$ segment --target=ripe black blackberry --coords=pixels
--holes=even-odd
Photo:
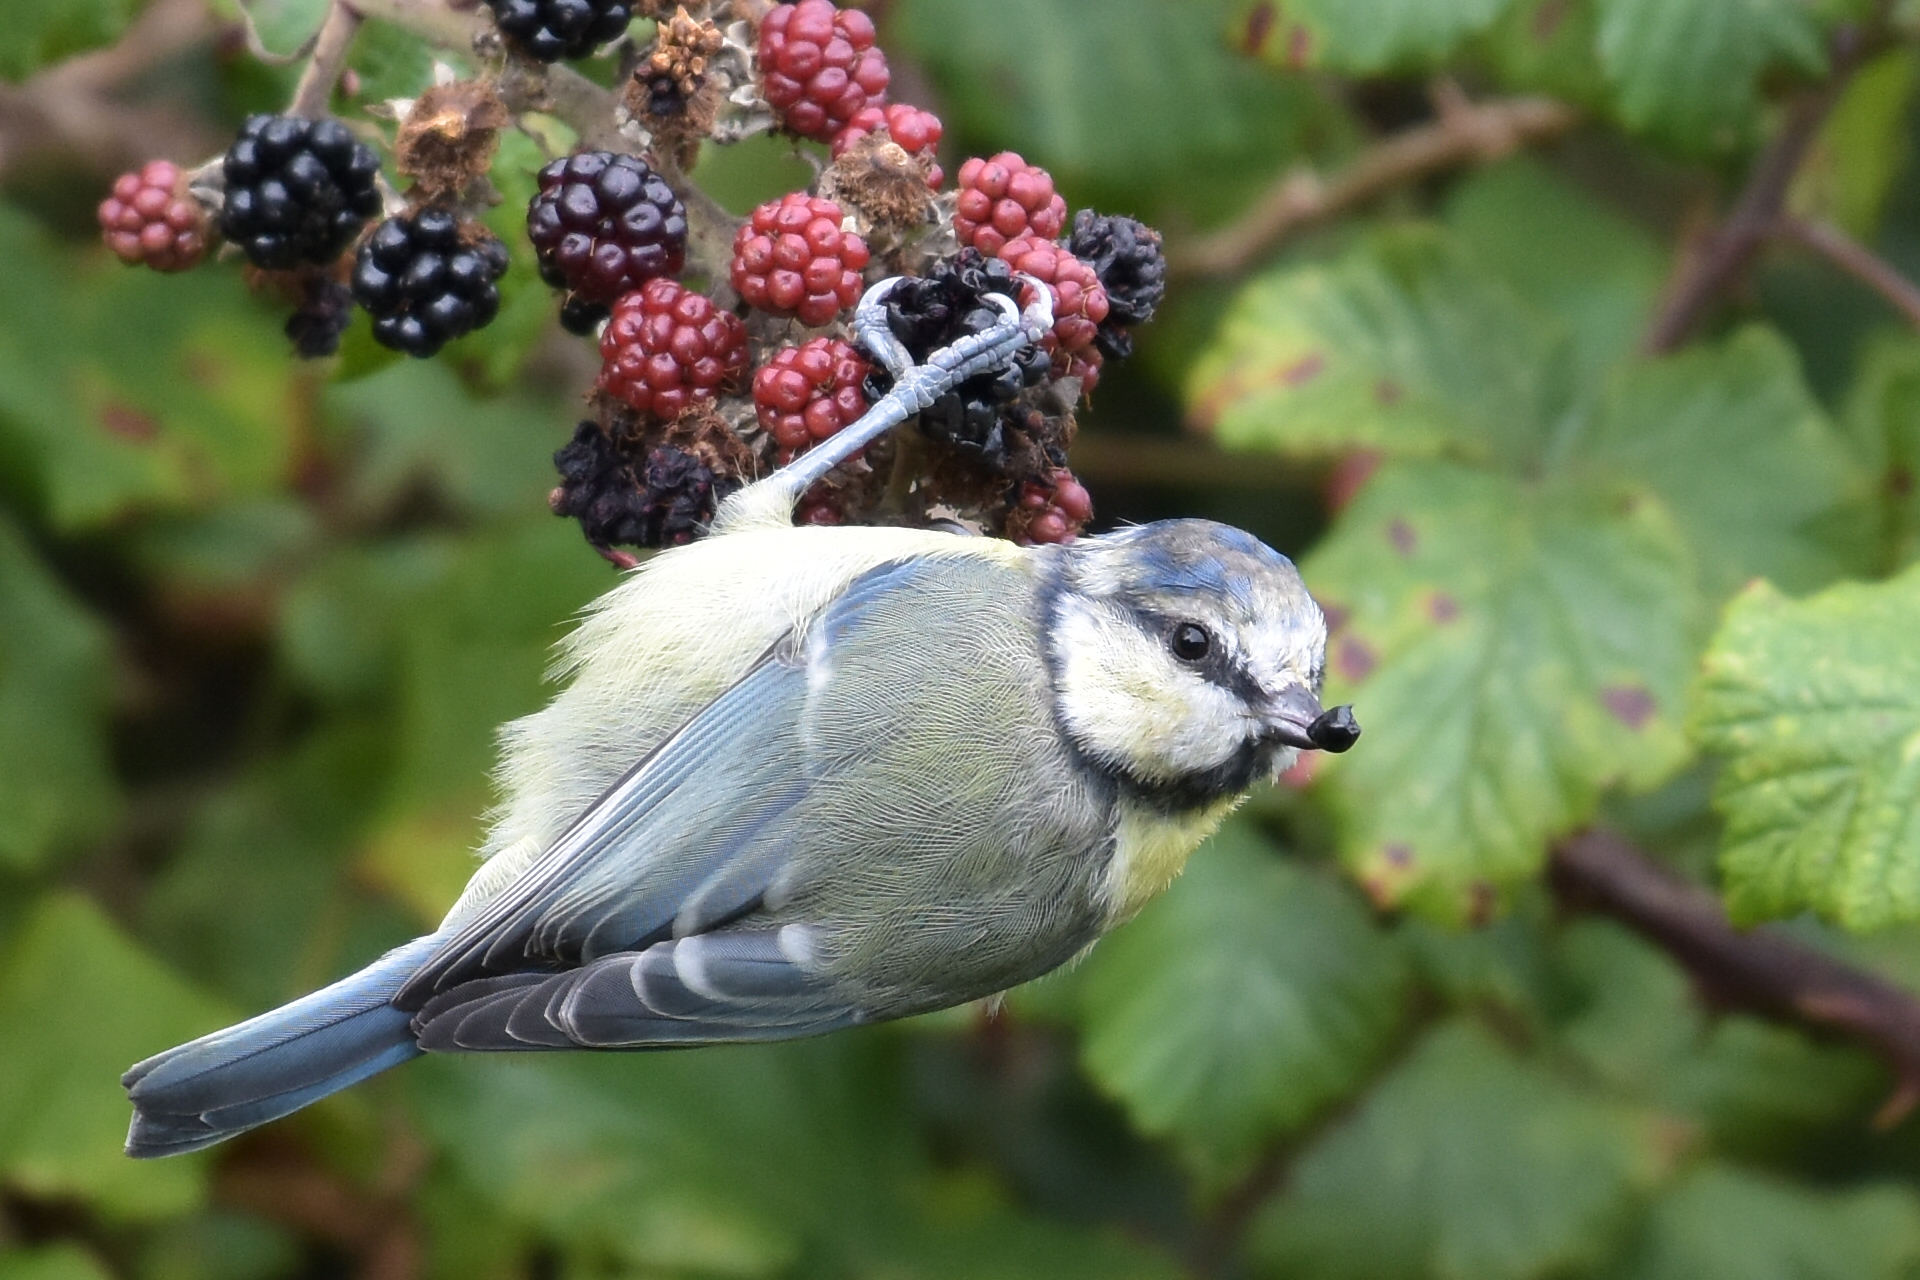
[[[671,445],[656,446],[640,459],[629,458],[598,424],[585,420],[578,424],[573,440],[553,455],[562,483],[550,494],[549,505],[556,514],[577,519],[589,543],[600,548],[622,545],[659,547],[684,544],[696,538],[711,520],[718,502],[738,487],[738,482],[720,479],[697,455]]]
[[[376,154],[336,120],[258,114],[249,118],[224,158],[225,196],[220,218],[221,235],[242,248],[251,262],[264,269],[286,270],[304,263],[323,265],[337,257],[382,208],[375,181],[380,166]]]
[[[363,244],[357,256],[352,281],[355,299],[372,315],[374,338],[385,346],[422,358],[434,355],[446,342],[491,323],[499,308],[497,281],[508,266],[508,252],[498,239],[484,232],[463,244],[458,218],[446,209],[430,208],[388,219]]]
[[[1166,293],[1166,264],[1159,232],[1134,219],[1117,215],[1101,215],[1088,208],[1077,213],[1067,247],[1073,255],[1093,269],[1108,297],[1109,309],[1106,318],[1100,323],[1095,341],[1102,354],[1116,358],[1127,358],[1133,349],[1129,329],[1149,321]]]
[[[542,278],[555,287],[571,289],[582,301],[609,304],[653,279],[678,275],[685,263],[687,227],[685,209],[667,184],[640,157],[593,150],[556,159],[539,171],[537,192],[528,207],[528,235],[536,249]]]
[[[631,7],[627,0],[487,0],[502,33],[519,49],[533,59],[546,63],[589,56],[596,48],[624,34],[631,20]]]
[[[903,280],[889,295],[885,306],[889,328],[918,361],[924,361],[932,351],[1001,322],[1003,314],[986,296],[991,293],[1017,298],[1019,291],[1008,263],[966,248],[952,258],[939,262],[925,278]],[[1050,356],[1038,347],[1028,347],[1011,367],[973,377],[939,398],[918,419],[925,433],[952,445],[994,471],[1004,470],[1010,461],[1000,413],[1025,389],[1045,380],[1050,368]],[[869,398],[875,399],[886,390],[885,374],[876,374]]]

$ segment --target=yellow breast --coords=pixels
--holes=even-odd
[[[1109,907],[1109,928],[1126,921],[1167,888],[1180,873],[1193,852],[1245,797],[1234,795],[1194,813],[1172,816],[1123,801],[1113,855],[1106,877],[1106,896]]]

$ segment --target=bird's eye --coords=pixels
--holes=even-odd
[[[1175,656],[1184,661],[1192,662],[1202,660],[1210,650],[1213,639],[1206,628],[1196,623],[1188,622],[1177,625],[1170,636],[1170,648]]]

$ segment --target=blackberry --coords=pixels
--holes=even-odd
[[[866,360],[845,341],[823,337],[777,351],[754,375],[751,391],[759,422],[785,455],[793,455],[831,437],[865,413],[869,405],[862,388],[870,368]]]
[[[684,208],[665,181],[637,156],[590,150],[554,160],[539,172],[537,192],[528,205],[528,235],[536,250],[542,278],[556,288],[569,288],[584,301],[609,304],[656,278],[678,275],[685,262],[687,222]]]
[[[866,243],[859,236],[842,230],[843,212],[834,201],[793,192],[758,207],[736,233],[730,267],[730,282],[748,304],[771,314],[798,318],[806,327],[821,328],[858,301],[862,287],[861,272],[871,258]]]
[[[631,406],[664,422],[677,418],[698,399],[713,399],[721,388],[738,380],[749,364],[745,328],[735,314],[718,309],[710,299],[669,280],[653,280],[640,290],[622,297],[615,306],[600,343],[603,363],[597,386]]]
[[[239,245],[253,264],[267,270],[287,270],[304,263],[324,265],[338,256],[381,209],[381,198],[375,183],[379,168],[378,156],[338,121],[260,114],[250,117],[222,161],[226,188],[219,229],[225,238]]]
[[[1077,212],[1068,246],[1073,255],[1093,269],[1109,299],[1108,317],[1099,324],[1096,342],[1101,352],[1116,359],[1132,355],[1132,339],[1127,329],[1149,322],[1166,292],[1166,265],[1160,233],[1137,220],[1119,215],[1100,215],[1089,209]]]
[[[559,318],[561,326],[569,332],[583,336],[593,336],[601,324],[609,318],[611,310],[606,304],[590,301],[569,293],[561,308]]]
[[[889,294],[885,305],[889,328],[918,361],[924,361],[931,352],[967,334],[983,332],[1002,320],[1001,312],[985,298],[990,292],[1017,298],[1019,289],[1007,263],[968,249],[936,265],[926,278],[904,280]],[[1045,379],[1052,363],[1047,352],[1030,346],[1006,369],[973,377],[939,398],[918,417],[923,431],[971,456],[991,470],[1004,470],[1010,462],[1000,412],[1024,390]],[[885,392],[877,376],[871,399]]]
[[[684,544],[701,535],[721,500],[740,486],[737,481],[719,478],[697,455],[671,445],[656,446],[640,459],[630,458],[594,421],[579,422],[572,441],[553,455],[562,483],[550,494],[549,505],[556,515],[577,518],[589,543],[600,548],[622,545],[660,547]]]
[[[839,10],[828,0],[801,0],[772,8],[760,25],[757,60],[762,73],[763,94],[787,131],[826,143],[865,107],[883,104],[891,76],[883,53],[874,46],[875,31],[870,17],[857,10]]]
[[[396,216],[381,223],[358,251],[352,279],[354,297],[373,319],[373,335],[381,344],[415,357],[431,357],[448,341],[491,323],[499,308],[497,281],[508,266],[508,252],[498,239],[483,232],[463,243],[458,218],[447,210],[430,207],[411,215]]]
[[[936,115],[908,104],[894,103],[883,106],[867,106],[857,113],[832,137],[831,156],[837,160],[857,143],[874,133],[884,130],[890,139],[910,155],[925,157],[928,164],[926,181],[929,188],[938,190],[945,175],[935,160],[937,145],[943,135],[943,124]]]
[[[1067,216],[1064,201],[1056,192],[1049,173],[1012,152],[1001,152],[987,159],[971,158],[960,167],[953,226],[962,245],[975,247],[990,255],[998,255],[1007,242],[1027,234],[1048,241],[1059,236]]]
[[[306,359],[323,358],[337,353],[340,340],[351,319],[354,300],[351,290],[335,279],[316,273],[303,282],[301,301],[285,323],[284,331],[299,357]]]
[[[1018,487],[1007,524],[1009,536],[1022,544],[1064,543],[1074,539],[1093,515],[1091,499],[1086,489],[1068,469],[1054,468],[1043,480],[1023,483]]]
[[[546,63],[589,56],[596,48],[624,34],[631,20],[631,7],[627,0],[486,0],[502,33],[527,56]]]
[[[157,271],[174,272],[194,267],[204,256],[208,238],[207,212],[187,194],[185,175],[171,161],[153,160],[139,170],[119,176],[109,196],[98,206],[97,214],[105,243],[124,263],[146,265]]]
[[[1099,325],[1108,318],[1110,303],[1095,272],[1061,245],[1034,235],[1026,235],[1007,242],[998,254],[1014,271],[1043,281],[1051,291],[1054,324],[1041,344],[1056,356],[1055,364],[1063,370],[1072,358],[1089,352]]]

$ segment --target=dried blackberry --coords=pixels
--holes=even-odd
[[[1166,264],[1159,232],[1134,219],[1117,215],[1100,215],[1089,209],[1077,212],[1067,248],[1094,270],[1107,294],[1110,309],[1095,338],[1098,349],[1107,356],[1123,359],[1132,353],[1132,341],[1127,329],[1150,321],[1166,290]]]
[[[986,295],[1019,296],[1009,264],[969,248],[938,264],[925,278],[905,280],[895,287],[885,303],[889,328],[918,361],[924,361],[931,352],[969,334],[982,332],[1001,322],[1003,315]],[[1046,379],[1051,357],[1038,347],[1030,347],[1009,367],[969,379],[938,399],[919,416],[920,428],[930,436],[951,445],[992,471],[1004,471],[1010,460],[1000,412],[1024,390]],[[870,398],[877,399],[891,383],[882,372],[871,379]]]
[[[710,467],[694,454],[668,444],[654,447],[641,459],[632,459],[593,421],[580,422],[571,442],[553,455],[562,482],[550,497],[550,508],[558,515],[577,519],[589,544],[603,548],[619,545],[660,547],[684,544],[701,535],[721,500],[739,486],[737,481],[717,478]]]

